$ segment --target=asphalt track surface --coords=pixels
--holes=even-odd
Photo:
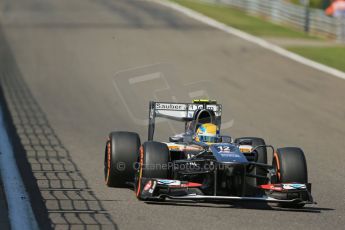
[[[235,37],[204,25],[169,9],[151,2],[128,0],[1,0],[0,5],[0,57],[1,85],[16,132],[12,132],[13,137],[20,136],[16,140],[17,156],[37,219],[42,228],[69,229],[226,229],[343,229],[345,224],[345,154],[345,81],[307,67]],[[103,181],[103,161],[104,141],[111,130],[138,131],[144,142],[147,132],[145,124],[149,99],[188,101],[192,98],[205,95],[218,100],[224,107],[223,121],[227,123],[224,132],[236,137],[243,136],[259,136],[275,146],[301,146],[304,150],[308,161],[309,179],[313,184],[313,195],[319,204],[299,210],[288,210],[256,204],[248,205],[178,203],[152,204],[137,201],[131,190],[107,188]],[[159,124],[158,137],[162,139],[175,132],[167,122]]]

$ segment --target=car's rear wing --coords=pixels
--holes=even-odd
[[[206,110],[212,111],[214,115],[216,120],[220,120],[222,112],[222,105],[217,103],[216,101],[206,100],[194,100],[193,103],[186,103],[164,102],[158,102],[150,101],[149,108],[149,121],[148,136],[148,140],[153,140],[154,131],[155,127],[155,117],[162,117],[173,120],[178,121],[186,122],[194,120],[197,111]]]

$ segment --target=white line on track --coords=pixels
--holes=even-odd
[[[143,76],[134,77],[129,79],[129,84],[134,84],[142,82],[144,82],[152,80],[159,79],[161,76],[161,74],[157,72],[157,73],[148,74]]]
[[[204,23],[210,26],[221,30],[229,34],[231,34],[258,45],[290,59],[305,65],[321,71],[331,75],[345,80],[345,73],[341,71],[306,58],[289,51],[271,43],[265,40],[252,35],[224,24],[206,16],[176,3],[170,2],[166,0],[147,0],[149,1],[157,3],[173,9],[189,17]]]
[[[7,133],[2,109],[0,105],[0,172],[2,179],[3,184],[8,207],[8,212],[10,224],[12,230],[34,230],[38,229],[38,225],[34,216],[30,202],[29,197],[27,193],[18,169],[9,137]]]

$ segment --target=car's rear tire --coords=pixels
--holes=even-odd
[[[239,144],[242,143],[248,144],[253,146],[254,148],[258,146],[265,145],[266,145],[264,139],[255,137],[243,137],[235,139],[235,143]],[[264,147],[256,149],[258,156],[257,161],[258,163],[267,164],[267,149]],[[266,177],[267,175],[267,171],[261,168],[256,168],[256,174],[262,176]],[[258,178],[257,179],[257,185],[265,184],[266,183],[266,179]]]
[[[137,133],[129,132],[113,132],[109,134],[109,138],[106,144],[105,153],[104,166],[105,182],[107,186],[112,187],[128,187],[128,182],[134,182],[135,173],[136,173],[135,165],[139,156],[140,141],[140,137]]]
[[[170,157],[169,150],[166,144],[158,142],[153,141],[149,141],[144,143],[140,148],[139,168],[138,168],[136,180],[136,188],[135,188],[137,196],[140,200],[139,196],[142,188],[142,178],[151,178],[168,179],[169,175],[169,165]]]
[[[297,183],[308,184],[308,178],[306,158],[302,149],[295,147],[287,147],[285,148],[278,148],[274,155],[272,164],[276,171],[277,172],[276,179],[278,183],[293,183],[293,182]],[[287,203],[279,205],[283,207],[296,208],[300,208],[304,206],[304,204],[294,204]]]

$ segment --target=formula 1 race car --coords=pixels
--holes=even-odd
[[[193,103],[172,103],[150,102],[149,110],[148,140],[142,144],[137,133],[117,131],[110,133],[106,146],[104,164],[105,181],[108,187],[123,187],[134,186],[135,194],[139,200],[155,200],[162,201],[169,199],[203,201],[250,201],[272,203],[279,203],[280,206],[298,208],[308,204],[315,203],[311,195],[311,185],[308,181],[307,165],[304,153],[300,148],[294,147],[279,148],[275,150],[273,146],[267,145],[262,138],[252,137],[245,137],[233,139],[229,136],[220,135],[222,106],[215,101],[205,100],[194,100]],[[169,142],[160,142],[154,141],[155,117],[162,117],[185,123],[184,133],[169,137]],[[272,164],[267,164],[267,151],[272,151]]]

